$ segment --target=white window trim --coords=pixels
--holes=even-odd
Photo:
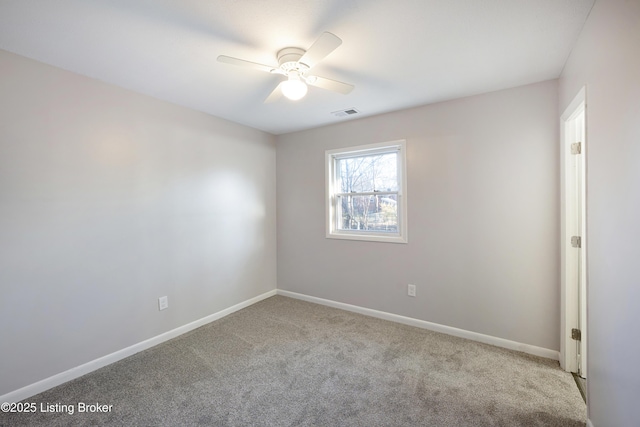
[[[329,150],[325,151],[325,193],[326,215],[326,238],[365,241],[396,243],[408,243],[407,234],[407,200],[406,143],[405,139],[395,141],[379,143]],[[387,152],[397,148],[399,153],[398,158],[400,170],[398,197],[398,225],[399,233],[392,235],[368,231],[342,230],[336,228],[334,199],[337,192],[333,187],[335,181],[335,161],[336,157],[343,158],[351,154],[355,157],[367,154],[373,154],[377,152]]]

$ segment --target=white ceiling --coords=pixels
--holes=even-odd
[[[362,112],[354,118],[557,78],[595,0],[107,0],[0,0],[0,48],[93,78],[272,133],[279,134],[347,120],[333,116],[331,112],[353,107]],[[306,97],[296,102],[283,99],[270,105],[262,102],[283,77],[217,62],[216,57],[222,54],[265,64],[277,65],[275,53],[283,47],[293,46],[307,49],[323,31],[333,32],[344,43],[314,68],[314,74],[354,84],[356,88],[346,96],[312,87]]]

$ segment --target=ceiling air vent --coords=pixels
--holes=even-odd
[[[330,114],[332,114],[337,117],[344,117],[357,114],[360,112],[356,109],[354,108],[351,108],[347,109],[333,112]]]

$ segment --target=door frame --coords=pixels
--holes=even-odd
[[[583,86],[561,116],[560,169],[561,222],[560,227],[561,279],[561,326],[560,365],[565,371],[578,373],[578,350],[575,342],[571,336],[571,330],[580,326],[583,340],[580,344],[582,349],[582,375],[586,376],[586,345],[587,338],[586,321],[586,286],[583,286],[583,292],[580,292],[580,283],[576,276],[579,267],[585,284],[587,279],[586,256],[587,245],[586,232],[586,113],[587,106],[586,98],[586,88]],[[581,142],[582,146],[582,166],[581,170],[582,190],[578,201],[571,196],[576,183],[576,178],[569,165],[572,160],[570,151],[571,145],[575,140],[575,130],[570,128],[575,119],[582,111],[584,115],[584,134]],[[581,249],[577,255],[571,244],[571,236],[575,234],[577,228],[582,241]],[[575,220],[577,209],[582,209],[582,224],[578,225]],[[582,308],[582,316],[579,307],[579,303]]]

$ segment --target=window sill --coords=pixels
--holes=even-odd
[[[325,238],[332,239],[351,240],[390,243],[404,244],[408,243],[406,237],[402,236],[392,235],[394,236],[376,235],[368,234],[346,233],[341,233],[333,232],[327,234]]]

